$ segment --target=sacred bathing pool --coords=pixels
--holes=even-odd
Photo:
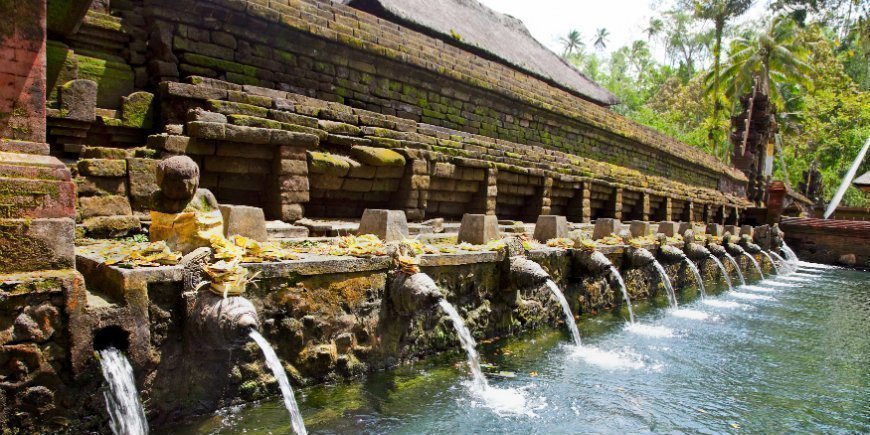
[[[614,96],[535,43],[516,20],[464,0],[448,0],[427,11],[412,1],[235,0],[0,0],[0,212],[0,433],[111,433],[502,432],[773,431],[867,432],[867,304],[870,222],[803,219],[812,204],[762,172],[769,125],[755,113],[767,106],[766,95],[749,94],[732,139],[742,140],[732,166],[613,112]],[[487,46],[484,30],[471,22],[445,25],[441,7],[485,21],[507,44]]]

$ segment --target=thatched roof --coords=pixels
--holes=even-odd
[[[616,96],[584,75],[533,38],[520,19],[494,11],[475,0],[337,0],[340,2],[442,39],[482,55],[505,63],[552,83],[584,98],[602,105],[618,104]]]
[[[854,185],[864,187],[870,187],[870,170],[862,175],[854,179],[852,183]]]

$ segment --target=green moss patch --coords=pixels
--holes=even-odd
[[[400,154],[392,150],[388,149],[363,146],[353,146],[350,151],[352,157],[364,164],[374,166],[404,166],[406,162],[404,157]]]

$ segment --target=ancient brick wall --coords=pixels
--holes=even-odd
[[[286,90],[402,118],[524,144],[536,144],[709,188],[738,189],[743,177],[702,152],[635,123],[619,115],[499,63],[485,60],[446,43],[333,2],[241,1],[156,1],[143,2],[134,12],[153,21],[150,39],[164,45],[150,48],[155,56],[149,60],[149,70],[163,77],[184,77],[190,74],[223,79],[232,82]]]
[[[46,0],[1,0],[0,9],[6,16],[0,22],[0,62],[3,66],[0,70],[0,138],[10,139],[41,143],[45,142],[45,57],[46,21],[45,14]]]
[[[612,111],[499,63],[483,59],[452,45],[332,2],[303,2],[200,0],[132,0],[112,3],[98,2],[78,18],[77,30],[66,33],[54,28],[48,47],[48,135],[53,154],[79,160],[73,171],[79,188],[79,235],[118,236],[137,230],[155,183],[148,172],[157,158],[175,154],[189,154],[202,168],[202,186],[212,190],[220,202],[263,207],[269,218],[292,221],[304,217],[358,217],[368,207],[404,209],[411,220],[432,217],[459,218],[465,212],[493,213],[505,218],[533,220],[541,213],[562,213],[579,222],[601,217],[723,221],[744,205],[739,197],[746,179],[700,151],[634,123]]]

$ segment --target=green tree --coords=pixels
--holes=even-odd
[[[606,48],[607,40],[609,36],[609,31],[605,28],[598,28],[595,36],[593,44],[598,50],[602,51]]]
[[[559,40],[563,47],[562,57],[565,58],[572,54],[581,53],[585,45],[582,41],[582,37],[579,31],[573,29],[564,37],[560,37]]]
[[[759,77],[762,91],[770,97],[778,109],[785,109],[786,97],[783,91],[787,85],[797,85],[803,87],[812,86],[812,67],[806,63],[810,50],[810,42],[800,38],[800,33],[792,18],[786,15],[780,15],[773,18],[761,32],[735,38],[731,43],[729,59],[720,79],[726,84],[724,93],[736,101],[736,97],[750,90],[755,76]],[[718,94],[717,83],[714,76],[707,92]]]
[[[713,77],[714,85],[712,115],[713,120],[718,119],[719,112],[723,106],[719,96],[720,65],[722,42],[726,25],[728,21],[745,13],[752,4],[752,0],[691,0],[696,18],[712,21],[714,26],[713,65]],[[709,133],[709,138],[713,144],[714,150],[718,148],[715,138],[715,130],[711,129]]]

